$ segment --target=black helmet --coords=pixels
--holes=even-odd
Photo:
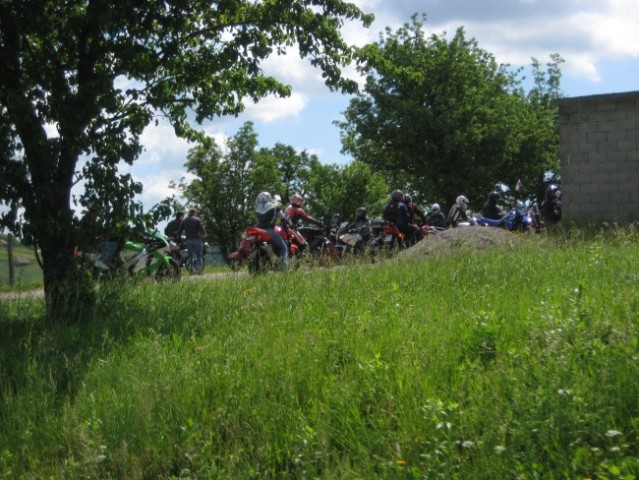
[[[497,203],[500,199],[500,195],[498,192],[494,191],[495,192],[490,193],[489,197],[489,201],[493,203]]]
[[[404,203],[412,203],[412,196],[409,194],[404,194],[403,199]]]
[[[358,207],[356,211],[356,217],[359,218],[365,218],[367,214],[367,209],[364,207]]]
[[[556,193],[559,189],[560,188],[556,185],[552,184],[548,186],[546,190],[546,199],[551,199]]]

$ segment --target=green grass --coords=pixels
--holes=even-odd
[[[24,290],[41,287],[43,283],[42,275],[42,271],[36,260],[35,254],[33,249],[18,243],[14,245],[13,253],[14,263],[19,262],[14,267],[14,284],[10,285],[10,279],[8,253],[8,249],[4,246],[0,247],[0,292],[12,290]]]
[[[639,374],[638,315],[639,245],[635,231],[617,231],[589,238],[573,233],[547,239],[536,237],[492,253],[460,252],[454,256],[324,269],[174,285],[114,286],[115,291],[101,290],[102,300],[82,326],[44,325],[39,300],[0,302],[0,478],[198,479],[301,478],[342,479],[537,479],[634,479],[639,473]]]

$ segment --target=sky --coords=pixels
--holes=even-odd
[[[425,30],[427,34],[444,35],[450,40],[458,28],[463,26],[467,39],[475,38],[480,48],[494,55],[498,63],[529,67],[534,57],[543,65],[549,61],[551,53],[558,53],[565,61],[560,67],[562,72],[561,91],[567,97],[634,91],[639,91],[639,3],[634,0],[352,0],[363,12],[375,14],[375,22],[367,29],[358,24],[344,25],[343,36],[349,43],[361,46],[378,40],[380,33],[388,27],[393,31],[409,21],[413,14],[426,14]],[[292,95],[285,99],[266,98],[257,104],[248,104],[246,110],[238,118],[217,118],[203,125],[204,130],[222,145],[247,121],[253,122],[260,147],[270,148],[279,142],[318,156],[320,162],[328,164],[347,164],[353,159],[341,153],[339,130],[333,122],[341,119],[351,97],[330,90],[323,84],[320,73],[294,54],[269,59],[264,65],[264,71],[292,86]],[[168,187],[169,182],[189,177],[184,167],[188,149],[193,146],[175,137],[170,126],[162,125],[147,128],[143,136],[144,152],[128,171],[145,186],[140,198],[147,209],[173,193]],[[351,78],[358,79],[354,69],[345,73]]]

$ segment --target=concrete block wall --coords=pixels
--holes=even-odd
[[[631,92],[568,98],[558,101],[560,130],[560,172],[562,181],[563,219],[582,222],[595,221],[606,221],[626,224],[639,221],[639,91]]]

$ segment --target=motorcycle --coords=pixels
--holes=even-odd
[[[535,204],[531,202],[518,202],[516,206],[510,210],[500,219],[491,219],[478,215],[474,217],[476,224],[483,226],[499,227],[504,228],[509,231],[532,232],[538,233],[542,232],[544,228],[540,221],[540,216]]]
[[[247,264],[249,273],[256,274],[270,269],[275,270],[281,269],[281,262],[274,250],[271,237],[268,232],[255,226],[251,226],[243,233],[239,248],[230,254],[228,258],[231,267],[234,271],[240,269],[243,264]],[[302,249],[306,247],[306,242],[303,236],[290,227],[275,226],[275,231],[284,240],[287,245],[290,260],[296,262],[301,254]]]
[[[379,233],[375,236],[374,231],[371,225],[371,234],[365,239],[361,228],[353,227],[349,228],[350,222],[343,222],[338,230],[337,235],[338,242],[336,246],[338,250],[340,257],[358,256],[367,251],[373,257],[377,252],[381,244]]]
[[[406,235],[402,232],[399,229],[396,225],[390,222],[385,222],[383,231],[384,235],[384,246],[387,252],[389,253],[394,251],[408,248],[406,240]]]
[[[158,280],[169,279],[177,282],[181,276],[181,269],[179,264],[171,255],[171,248],[168,237],[157,231],[143,235],[142,240],[138,242],[126,241],[120,245],[116,252],[111,265],[106,265],[99,261],[100,255],[96,253],[90,255],[89,257],[95,273],[99,277],[118,272],[125,272],[128,277],[152,277]]]
[[[302,253],[307,252],[316,260],[321,264],[337,263],[339,256],[338,248],[331,232],[327,233],[325,229],[315,226],[302,226],[295,230],[299,234],[300,234],[306,243],[306,245],[303,244]]]

